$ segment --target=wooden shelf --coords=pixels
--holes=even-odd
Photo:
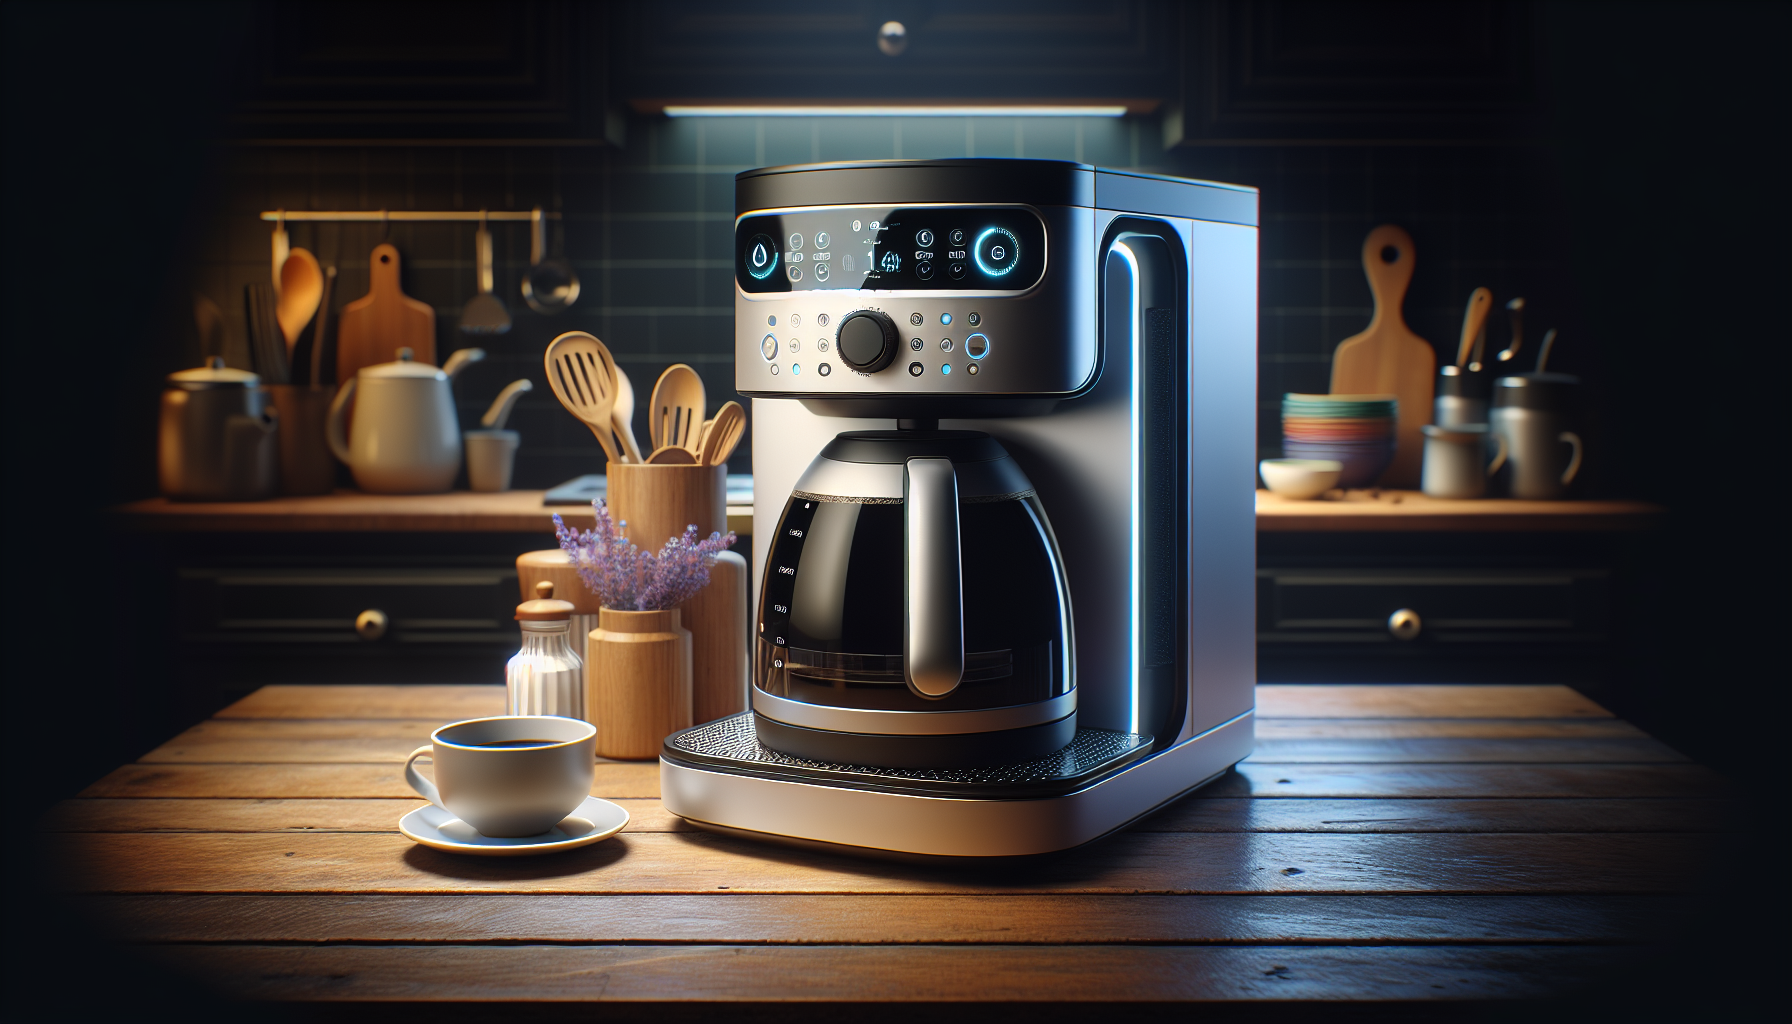
[[[552,515],[557,511],[570,523],[589,526],[593,516],[585,505],[544,506],[539,489],[491,494],[461,492],[432,495],[376,495],[344,490],[330,495],[229,503],[182,503],[154,497],[117,508],[129,528],[166,532],[552,532]],[[1411,491],[1350,491],[1338,500],[1290,501],[1260,490],[1256,500],[1258,530],[1264,532],[1523,532],[1628,531],[1648,528],[1664,512],[1659,506],[1627,501],[1436,500]],[[752,533],[752,507],[729,506],[729,528],[744,536]]]
[[[1661,507],[1637,501],[1531,501],[1508,499],[1447,500],[1430,498],[1419,492],[1386,490],[1346,491],[1340,499],[1293,501],[1259,489],[1255,500],[1258,532],[1544,532],[1637,531],[1650,528],[1665,512]]]

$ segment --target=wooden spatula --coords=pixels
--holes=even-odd
[[[1491,291],[1483,286],[1472,291],[1466,307],[1456,364],[1459,368],[1476,373],[1482,369],[1477,360],[1470,362],[1475,353],[1477,341],[1484,339],[1485,324],[1490,311],[1493,297]]]
[[[700,464],[707,466],[725,465],[738,443],[744,431],[745,421],[744,409],[736,402],[728,401],[718,412],[715,418],[708,423],[704,436]]]
[[[612,437],[612,414],[617,391],[614,360],[604,345],[591,334],[574,331],[560,335],[549,345],[545,357],[545,368],[552,390],[565,407],[593,431],[610,462],[622,462]]]
[[[1437,358],[1430,344],[1412,332],[1403,321],[1402,304],[1413,274],[1414,250],[1410,236],[1398,226],[1384,225],[1371,230],[1365,241],[1361,255],[1376,306],[1368,329],[1340,343],[1334,354],[1330,392],[1337,394],[1392,394],[1397,397],[1396,452],[1392,463],[1379,482],[1386,487],[1417,487],[1424,447],[1421,427],[1431,421]]]
[[[376,247],[370,257],[370,289],[368,294],[342,308],[337,327],[337,381],[345,384],[364,366],[393,361],[399,348],[411,347],[414,361],[435,365],[435,316],[433,307],[404,295],[400,286],[400,256],[396,248],[387,242]]]
[[[650,438],[655,449],[670,445],[685,447],[695,454],[699,427],[705,417],[706,397],[703,381],[689,365],[680,363],[667,368],[657,382],[651,395],[650,418]]]

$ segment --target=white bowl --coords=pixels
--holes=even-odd
[[[1265,484],[1274,493],[1290,500],[1312,500],[1337,486],[1343,469],[1343,463],[1333,460],[1293,459],[1274,459],[1261,461],[1259,469]]]

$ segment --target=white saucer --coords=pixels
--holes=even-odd
[[[594,797],[587,797],[573,812],[547,832],[536,836],[509,838],[487,837],[449,812],[432,804],[407,813],[399,822],[400,833],[417,843],[449,852],[489,856],[521,856],[562,851],[588,845],[610,837],[623,829],[630,820],[629,812],[616,804]]]

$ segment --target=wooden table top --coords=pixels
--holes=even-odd
[[[513,491],[494,494],[463,492],[432,495],[377,495],[345,490],[328,495],[278,498],[259,502],[186,503],[153,497],[115,509],[129,528],[166,532],[552,532],[552,515],[558,511],[567,522],[588,526],[594,517],[588,505],[543,506],[542,491]],[[1658,506],[1632,501],[1441,500],[1411,491],[1346,491],[1334,500],[1290,501],[1263,490],[1256,493],[1257,528],[1261,532],[1560,532],[1642,530],[1653,524],[1664,511]],[[729,506],[729,528],[745,536],[752,533],[752,506]]]
[[[788,1004],[780,1015],[830,1002],[1480,1000],[1553,997],[1598,977],[1660,928],[1731,811],[1721,779],[1567,688],[1552,686],[1262,686],[1258,687],[1257,751],[1234,772],[1122,833],[1073,852],[999,865],[900,864],[783,847],[696,830],[660,807],[656,763],[600,762],[593,793],[625,805],[633,819],[622,835],[581,850],[540,858],[472,859],[414,846],[395,830],[399,816],[420,805],[401,777],[402,759],[442,722],[502,712],[503,688],[455,686],[268,686],[61,803],[40,827],[50,858],[128,941],[242,999],[414,1003],[504,1000],[560,1001],[570,1015],[585,1001]]]

